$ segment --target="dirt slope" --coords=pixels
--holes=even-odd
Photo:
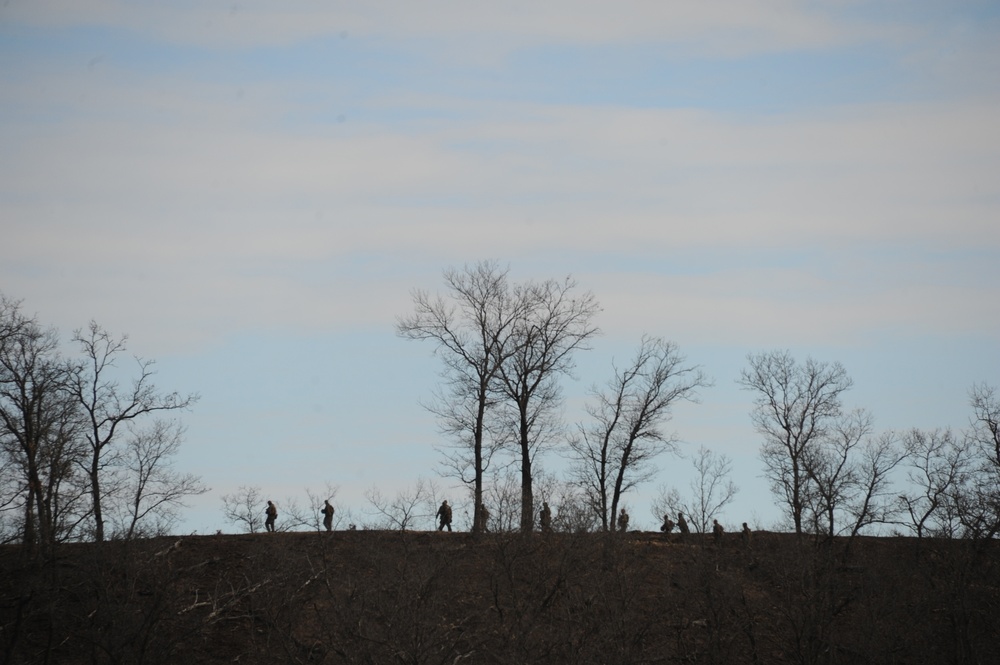
[[[18,547],[0,548],[0,661],[12,663],[958,663],[1000,663],[1000,589],[996,543],[870,538],[820,543],[786,534],[756,533],[750,548],[729,534],[719,545],[708,536],[666,540],[661,534],[634,533],[610,538],[599,534],[491,535],[355,531],[179,537],[124,543],[66,545],[48,562],[28,561]]]

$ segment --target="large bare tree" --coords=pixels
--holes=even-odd
[[[514,350],[515,323],[522,318],[523,303],[514,294],[508,280],[508,270],[494,261],[483,261],[460,269],[448,269],[443,273],[447,294],[433,296],[422,290],[413,291],[414,313],[397,319],[397,333],[407,339],[431,341],[435,343],[435,353],[442,361],[445,386],[427,408],[437,416],[441,430],[456,443],[446,454],[446,464],[461,480],[472,487],[475,508],[473,530],[478,533],[485,527],[480,521],[483,498],[483,480],[493,455],[501,445],[503,433],[491,428],[490,413],[496,405],[495,381],[500,367]]]
[[[600,330],[591,322],[600,309],[592,293],[575,294],[576,282],[568,277],[561,281],[528,282],[516,287],[514,298],[520,304],[514,324],[512,350],[499,365],[498,379],[499,389],[506,401],[506,420],[514,434],[514,448],[521,474],[521,531],[532,532],[534,521],[534,505],[532,487],[532,470],[535,456],[547,442],[554,443],[558,436],[558,412],[561,396],[559,380],[573,371],[573,353],[588,348],[588,343]]]
[[[631,362],[623,368],[614,366],[614,374],[603,389],[592,389],[592,402],[585,407],[592,421],[578,425],[577,434],[569,440],[574,463],[573,476],[584,491],[591,508],[600,520],[605,531],[616,529],[618,508],[622,495],[640,483],[648,481],[656,473],[655,458],[668,451],[676,451],[675,436],[663,431],[663,425],[670,419],[672,406],[679,400],[696,400],[698,388],[709,384],[699,366],[688,365],[675,344],[660,338],[644,336]]]
[[[43,328],[34,318],[23,314],[20,303],[0,295],[0,443],[7,463],[17,468],[22,481],[16,491],[23,492],[23,512],[22,541],[29,549],[40,543],[44,551],[58,540],[60,513],[64,513],[65,504],[60,504],[60,489],[70,476],[73,460],[76,413],[67,391],[70,369],[58,352],[58,336],[54,330]]]
[[[828,433],[841,415],[841,396],[853,383],[840,363],[819,362],[810,358],[799,364],[788,351],[770,351],[748,355],[749,367],[742,371],[737,383],[754,394],[754,406],[751,412],[752,423],[764,439],[761,449],[761,456],[765,466],[765,475],[771,483],[772,490],[786,505],[796,533],[801,535],[810,479],[805,461],[815,448],[823,445]]]
[[[444,364],[445,388],[429,408],[438,416],[443,431],[457,440],[456,454],[449,457],[449,464],[463,481],[473,486],[475,532],[483,529],[479,519],[484,475],[493,454],[505,443],[511,443],[521,469],[522,485],[521,528],[530,531],[533,523],[533,503],[531,499],[532,462],[543,441],[554,440],[560,392],[559,379],[573,369],[572,354],[599,331],[590,322],[599,308],[592,294],[574,295],[576,284],[572,279],[510,284],[507,271],[491,260],[444,273],[448,296],[433,296],[419,289],[413,293],[415,313],[397,320],[397,331],[403,338],[432,340]]]
[[[104,470],[110,461],[108,453],[118,438],[123,425],[155,412],[185,409],[198,400],[197,394],[183,395],[176,392],[161,394],[153,383],[153,361],[135,357],[136,371],[127,387],[122,386],[118,379],[117,361],[127,350],[127,336],[115,337],[92,321],[86,330],[76,330],[73,340],[80,345],[84,360],[78,366],[73,379],[71,389],[83,410],[86,423],[85,436],[91,450],[86,471],[90,479],[95,539],[102,542],[105,537],[105,521],[103,503],[105,496],[102,484]]]

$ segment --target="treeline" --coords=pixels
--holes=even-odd
[[[49,557],[57,543],[74,540],[126,539],[168,533],[185,498],[208,491],[197,476],[177,472],[171,464],[185,433],[180,421],[167,417],[191,406],[198,398],[196,394],[163,393],[153,384],[154,362],[127,355],[127,337],[113,335],[94,322],[74,332],[71,341],[75,354],[64,353],[57,331],[25,313],[21,303],[0,294],[0,543],[21,542],[24,552]]]
[[[842,396],[853,384],[843,365],[808,359],[802,364],[785,351],[751,354],[738,382],[755,395],[751,418],[762,439],[761,458],[773,491],[795,533],[856,536],[866,527],[877,524],[904,528],[918,537],[928,536],[991,539],[997,535],[1000,521],[1000,400],[995,388],[986,383],[975,384],[969,389],[970,425],[957,433],[950,429],[874,432],[872,414],[863,408],[845,409]],[[902,483],[893,482],[902,472]]]
[[[444,292],[413,291],[413,312],[398,318],[395,329],[402,338],[431,342],[441,363],[441,384],[425,405],[437,418],[446,443],[441,447],[444,474],[467,488],[463,497],[448,496],[472,531],[534,531],[542,504],[551,504],[554,529],[565,532],[616,531],[628,493],[655,478],[661,456],[678,453],[677,439],[668,429],[673,409],[680,401],[696,401],[713,380],[681,353],[676,343],[655,335],[641,335],[630,358],[610,363],[607,382],[592,387],[581,418],[568,426],[562,419],[563,382],[572,379],[576,359],[601,332],[595,323],[601,307],[592,293],[579,291],[573,279],[516,282],[496,261],[486,261],[444,271]],[[126,337],[111,334],[95,322],[75,331],[64,348],[56,331],[26,314],[21,303],[0,294],[0,543],[21,542],[27,552],[48,552],[57,542],[127,538],[168,533],[186,497],[208,491],[197,476],[176,471],[171,464],[184,433],[176,414],[196,403],[198,395],[162,392],[154,385],[154,362],[129,356]],[[1000,528],[1000,396],[987,382],[971,385],[968,428],[876,432],[871,412],[844,404],[853,381],[840,363],[795,358],[781,350],[750,354],[737,382],[754,397],[750,418],[761,437],[762,466],[789,530],[828,536],[896,532],[949,537],[994,538]],[[685,513],[694,531],[705,532],[739,490],[730,480],[731,460],[701,446],[694,456],[690,492],[662,486],[652,506],[655,519]],[[389,496],[372,487],[364,511],[337,510],[337,526],[405,530],[426,526],[443,494],[435,483],[422,480]],[[266,497],[259,488],[245,487],[222,497],[225,519],[252,533],[259,528]],[[280,502],[279,528],[315,528],[318,507],[337,492],[329,485],[300,508],[291,500]],[[570,460],[566,475],[557,478],[543,469],[540,461],[552,450]]]
[[[575,354],[586,350],[600,332],[594,321],[601,308],[593,294],[579,291],[573,279],[517,282],[494,260],[444,271],[444,292],[435,294],[419,289],[412,293],[414,312],[398,318],[397,333],[405,339],[430,341],[441,364],[441,384],[428,404],[449,444],[442,448],[445,474],[466,485],[471,500],[472,530],[479,533],[489,527],[482,516],[499,513],[498,527],[508,529],[511,506],[520,512],[516,528],[526,532],[535,529],[539,480],[558,501],[557,510],[566,529],[615,531],[625,493],[655,477],[657,457],[677,451],[675,437],[665,429],[673,407],[681,400],[697,400],[699,390],[712,384],[699,366],[688,362],[674,343],[650,334],[639,338],[634,355],[624,364],[612,363],[607,383],[592,388],[583,419],[568,427],[561,420],[562,382],[572,377]],[[761,438],[761,461],[777,503],[783,510],[786,527],[798,533],[856,536],[872,528],[948,537],[993,538],[1000,527],[1000,400],[994,387],[984,382],[970,387],[970,426],[958,432],[948,429],[877,432],[870,411],[845,406],[844,396],[854,383],[840,363],[797,359],[785,350],[752,353],[736,382],[754,396],[750,417]],[[695,476],[689,495],[663,486],[653,508],[656,517],[681,512],[694,516],[696,529],[703,532],[738,490],[729,480],[730,460],[702,447],[694,458]],[[539,469],[543,453],[554,449],[571,461],[568,475],[554,483]],[[518,492],[511,492],[511,469],[519,480]],[[369,499],[383,514],[387,502]],[[406,519],[390,518],[403,527]]]

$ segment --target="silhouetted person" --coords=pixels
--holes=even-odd
[[[275,505],[268,499],[266,511],[265,512],[266,518],[265,523],[265,527],[268,532],[275,532],[275,522],[277,515],[277,510]]]
[[[617,524],[619,532],[623,532],[627,531],[629,520],[629,516],[624,508],[622,508],[619,515],[617,519]]]
[[[675,525],[674,521],[670,519],[669,514],[664,514],[663,518],[663,522],[660,528],[660,530],[666,534],[670,534],[672,531]]]
[[[746,522],[742,523],[741,539],[744,546],[748,548],[750,547],[752,533]]]
[[[689,534],[689,528],[687,523],[683,515],[683,513],[679,512],[678,517],[677,525],[682,537],[682,538],[688,534]]]
[[[451,532],[452,510],[447,501],[445,499],[438,510],[436,515],[439,519],[439,524],[438,531],[442,531],[446,526],[449,532]]]
[[[551,511],[546,501],[544,503],[539,515],[541,531],[546,533],[551,531]]]
[[[480,504],[479,509],[479,520],[481,529],[485,532],[488,531],[488,522],[490,515],[489,511],[485,504]]]
[[[321,511],[323,515],[323,523],[326,531],[329,533],[332,529],[333,518],[335,510],[327,499],[324,506]]]
[[[721,544],[722,537],[724,532],[724,529],[717,519],[713,519],[713,536],[715,544]]]

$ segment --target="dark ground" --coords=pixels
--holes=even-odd
[[[1000,663],[1000,578],[998,543],[900,538],[864,538],[818,542],[788,534],[757,533],[749,549],[733,534],[716,546],[709,535],[666,540],[661,534],[636,533],[610,538],[600,534],[473,535],[457,533],[352,531],[329,534],[295,533],[177,537],[124,543],[62,545],[53,559],[41,564],[27,559],[18,546],[0,547],[0,663],[448,663]]]

